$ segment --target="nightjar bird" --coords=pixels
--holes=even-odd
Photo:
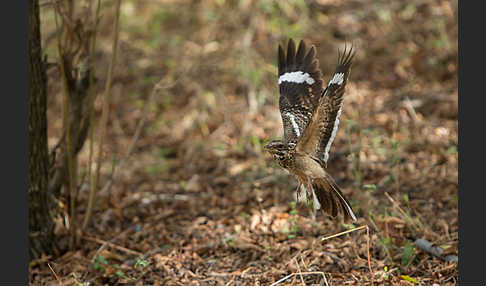
[[[279,100],[279,107],[283,124],[284,136],[283,140],[273,140],[264,146],[278,164],[287,170],[299,180],[297,194],[302,184],[307,188],[307,198],[314,200],[314,207],[335,218],[341,214],[345,222],[357,219],[349,203],[332,177],[326,170],[330,148],[337,133],[343,102],[343,97],[353,58],[355,53],[352,47],[348,51],[345,46],[344,52],[339,53],[337,67],[331,79],[324,89],[323,85],[322,74],[319,68],[319,62],[316,56],[316,48],[312,45],[308,50],[304,41],[300,41],[297,50],[294,42],[291,38],[288,43],[287,52],[279,45],[278,52],[278,82],[280,95]]]

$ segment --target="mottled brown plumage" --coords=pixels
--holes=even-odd
[[[319,63],[315,56],[316,52],[314,45],[307,51],[305,43],[301,41],[296,52],[294,40],[290,39],[288,44],[287,55],[279,44],[278,53],[278,79],[280,94],[279,105],[283,123],[284,135],[283,140],[273,140],[264,147],[273,155],[275,160],[297,178],[299,182],[299,189],[302,183],[306,186],[308,198],[313,197],[315,207],[321,209],[334,218],[341,213],[345,221],[356,219],[349,203],[342,193],[334,180],[325,170],[327,166],[328,154],[338,128],[339,118],[342,108],[343,97],[354,53],[352,48],[339,55],[336,71],[325,89],[322,88],[322,74],[318,67]]]
[[[287,57],[279,44],[278,76],[280,77],[287,73],[298,71],[306,73],[316,81],[312,84],[295,84],[291,82],[285,81],[279,84],[280,95],[279,106],[283,121],[284,135],[284,141],[296,143],[302,133],[309,122],[321,96],[322,92],[322,74],[318,67],[319,63],[315,57],[316,51],[313,45],[306,54],[306,44],[302,40],[295,55],[295,42],[290,38],[288,45]],[[299,137],[290,119],[292,115],[298,126]]]

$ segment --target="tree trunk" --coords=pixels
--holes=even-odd
[[[46,113],[47,105],[47,78],[41,51],[39,8],[38,0],[29,0],[29,74],[29,180],[29,249],[30,259],[40,258],[42,254],[52,254],[54,249],[53,231],[54,221],[50,211],[52,205],[48,191],[48,165],[49,160],[47,142],[47,117]]]

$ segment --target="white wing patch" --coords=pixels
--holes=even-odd
[[[308,74],[310,73],[304,73],[301,71],[297,71],[295,72],[288,72],[280,76],[278,80],[278,81],[279,86],[284,81],[296,83],[301,83],[305,82],[310,85],[311,85],[316,81]]]
[[[321,207],[321,206],[313,189],[312,190],[312,191],[314,203],[315,210],[319,210]]]
[[[297,123],[296,123],[294,115],[288,112],[284,114],[287,116],[288,116],[291,122],[295,132],[298,138],[299,136],[300,138],[300,131]]]
[[[338,111],[334,125],[331,135],[331,136],[326,146],[324,154],[324,161],[327,163],[329,156],[329,151],[332,144],[334,140],[337,133],[339,122],[339,118],[341,114],[342,110],[342,104],[340,108]]]
[[[329,83],[328,85],[335,84],[341,85],[343,83],[344,77],[344,73],[336,73]]]

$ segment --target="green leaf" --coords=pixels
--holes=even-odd
[[[126,278],[125,273],[124,275],[123,271],[119,270],[115,272],[116,275],[122,278]]]
[[[391,241],[391,238],[387,236],[388,237],[381,237],[380,240],[382,244],[386,246],[390,245]]]
[[[296,202],[295,201],[291,201],[289,204],[291,208],[291,209],[295,209],[296,207]]]
[[[457,152],[457,148],[456,146],[452,146],[448,148],[447,153],[450,155],[455,155]]]
[[[368,189],[375,191],[376,191],[376,185],[374,184],[367,184],[363,185],[363,188]]]
[[[402,266],[406,266],[410,264],[413,258],[414,254],[414,249],[413,244],[409,243],[404,247],[401,258],[401,262]]]
[[[408,194],[404,194],[404,196],[403,197],[406,202],[409,202],[409,199]]]
[[[137,260],[134,266],[134,268],[141,267],[143,268],[147,266],[148,264],[149,263],[145,260],[140,258],[137,258]]]
[[[97,255],[97,260],[101,263],[105,264],[109,264],[108,263],[104,257],[103,255],[99,255],[98,257]]]
[[[233,245],[233,238],[231,237],[223,237],[222,240],[226,245],[231,246]]]
[[[105,265],[108,265],[108,263],[104,257],[103,255],[97,255],[99,256],[95,256],[93,260],[93,264],[92,265],[94,270],[99,270],[100,272],[104,272],[105,270]]]
[[[407,275],[400,275],[400,278],[407,281],[417,284],[419,283],[419,281]]]

